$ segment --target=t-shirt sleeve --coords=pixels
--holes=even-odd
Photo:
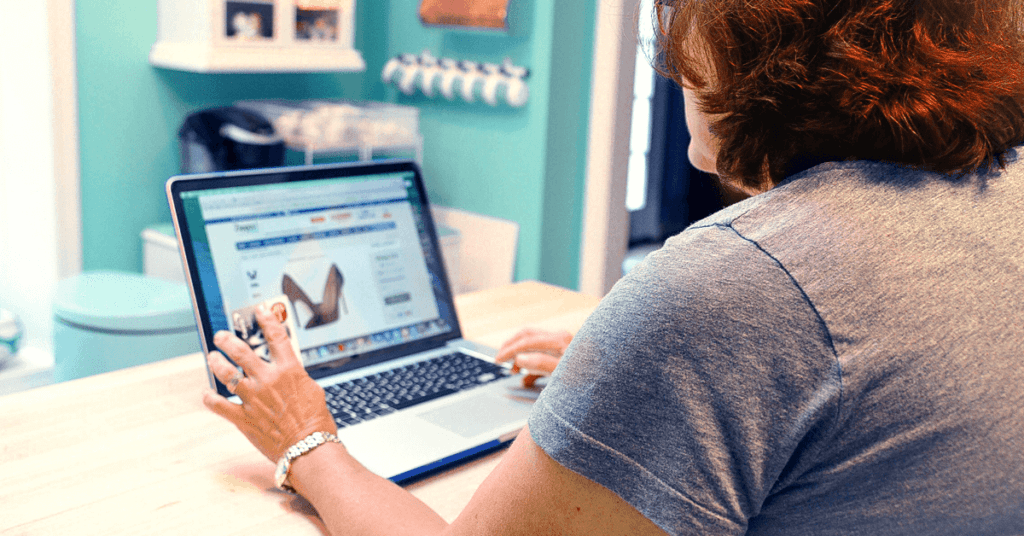
[[[727,226],[711,225],[677,235],[615,286],[579,332],[534,408],[529,424],[533,440],[559,463],[613,491],[670,534],[741,534],[777,485],[807,457],[814,456],[813,445],[834,426],[841,393],[841,375],[827,331],[804,294],[775,260]]]

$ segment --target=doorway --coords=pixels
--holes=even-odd
[[[661,247],[666,239],[680,232],[691,224],[723,208],[721,196],[712,175],[697,170],[689,162],[687,152],[690,139],[685,120],[685,110],[681,88],[673,81],[660,75],[651,64],[656,55],[652,24],[641,16],[637,32],[639,37],[634,72],[632,115],[626,185],[626,208],[629,213],[629,230],[628,249],[622,263],[623,276],[649,253]],[[640,10],[651,9],[649,0],[642,0]]]

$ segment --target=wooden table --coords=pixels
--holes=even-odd
[[[278,491],[273,484],[273,464],[257,452],[233,426],[206,410],[200,399],[207,382],[202,355],[195,354],[0,397],[0,534],[125,535],[166,534],[185,535],[326,534],[313,508],[304,499]],[[455,301],[466,338],[495,347],[524,326],[576,331],[599,300],[538,282],[524,282],[504,287],[458,296]],[[407,486],[410,491],[452,521],[502,456],[500,451]]]

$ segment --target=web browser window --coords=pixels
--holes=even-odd
[[[268,300],[286,298],[294,308],[301,358],[305,366],[328,362],[336,364],[343,358],[447,331],[449,327],[440,314],[425,256],[412,181],[399,173],[369,180],[352,178],[233,188],[205,192],[197,199],[226,320],[236,312]]]

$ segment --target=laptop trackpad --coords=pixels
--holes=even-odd
[[[531,407],[530,403],[488,394],[462,399],[455,403],[417,415],[430,423],[440,426],[465,438],[470,438],[513,422],[524,420],[529,416]]]

